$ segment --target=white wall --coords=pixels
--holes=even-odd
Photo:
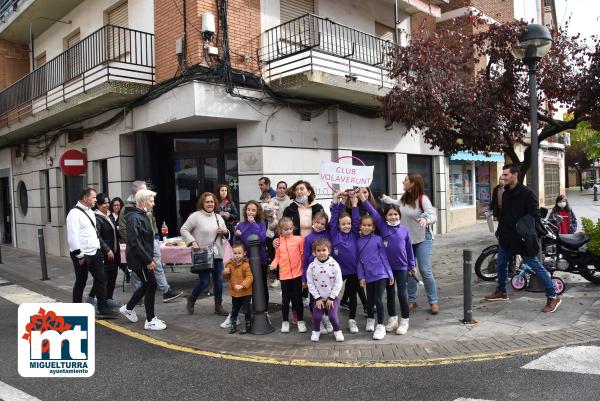
[[[528,22],[540,23],[541,25],[541,15],[540,0],[514,0],[514,16],[516,20],[522,19]]]
[[[367,33],[375,35],[375,21],[382,23],[393,28],[394,22],[393,3],[388,4],[380,0],[373,1],[351,0],[315,0],[316,10],[319,16],[330,18],[336,22]]]
[[[86,37],[106,24],[105,15],[105,11],[111,9],[116,5],[123,2],[122,0],[88,0],[83,2],[62,18],[63,21],[72,21],[72,24],[55,23],[51,27],[34,39],[34,49],[36,57],[45,51],[47,61],[55,57],[64,51],[64,39],[71,34],[79,30],[81,39]],[[128,27],[134,29],[149,33],[154,33],[154,4],[153,0],[129,0],[128,5]]]

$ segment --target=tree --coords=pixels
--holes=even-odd
[[[518,21],[489,25],[479,16],[470,14],[454,20],[453,26],[428,34],[424,31],[414,36],[409,46],[395,49],[391,58],[391,77],[400,82],[382,100],[382,114],[388,126],[396,122],[405,124],[410,132],[419,131],[427,143],[442,150],[446,155],[461,151],[483,152],[502,151],[526,173],[531,163],[530,147],[526,148],[522,161],[515,150],[515,144],[526,142],[529,120],[528,76],[525,66],[513,56],[511,49],[524,30],[526,22]],[[565,130],[576,128],[578,123],[585,120],[589,121],[592,128],[600,129],[600,42],[596,36],[589,47],[576,36],[568,36],[565,27],[553,33],[554,41],[549,54],[538,63],[538,104],[550,105],[537,111],[540,124],[539,141],[543,141]],[[554,119],[552,105],[564,106],[573,117],[570,121]],[[480,61],[484,68],[477,68]]]

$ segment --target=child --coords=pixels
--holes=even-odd
[[[282,295],[282,314],[283,320],[281,328],[281,333],[289,333],[289,306],[291,302],[298,315],[298,323],[297,321],[298,332],[303,333],[307,331],[305,322],[303,320],[302,287],[302,279],[303,247],[304,241],[302,237],[293,235],[294,227],[292,219],[285,217],[280,220],[279,225],[280,245],[276,250],[275,257],[271,263],[271,270],[276,270],[279,265],[279,273]]]
[[[392,271],[388,261],[383,242],[380,236],[374,234],[375,226],[373,217],[369,215],[365,215],[361,218],[360,233],[361,235],[357,242],[357,255],[359,260],[358,264],[357,273],[360,283],[363,288],[366,284],[367,298],[367,309],[368,315],[366,327],[366,331],[370,332],[374,332],[373,339],[378,340],[385,338],[386,331],[384,324],[383,294],[389,280],[389,285],[394,285],[394,280]],[[377,312],[377,326],[375,326],[373,307],[376,304]]]
[[[393,285],[386,287],[387,297],[387,306],[389,318],[386,331],[390,332],[396,330],[396,334],[402,335],[407,333],[409,322],[409,311],[407,285],[408,275],[408,270],[415,271],[415,262],[412,245],[409,236],[409,231],[407,227],[400,224],[401,213],[399,207],[395,205],[386,205],[384,211],[385,222],[379,213],[372,207],[370,203],[363,201],[363,204],[368,213],[373,217],[382,237],[388,259],[390,263],[396,284],[398,293],[398,298],[400,303],[401,315],[400,323],[398,323],[398,318],[396,313],[395,294],[395,289]]]
[[[312,222],[312,232],[304,238],[304,255],[302,281],[303,291],[303,299],[308,300],[308,295],[307,278],[306,274],[308,267],[315,257],[312,248],[313,244],[319,239],[323,238],[328,239],[328,233],[326,230],[329,218],[325,212],[318,212],[314,214]],[[325,310],[326,315],[323,316],[322,321],[322,331],[324,334],[333,332],[333,328]],[[307,306],[312,310],[313,299],[311,298]]]
[[[329,233],[332,245],[333,257],[338,261],[341,268],[342,276],[346,283],[346,288],[345,293],[348,292],[349,306],[349,317],[348,326],[350,333],[358,333],[359,331],[356,321],[357,299],[359,284],[357,273],[357,243],[359,231],[360,219],[358,204],[358,199],[354,192],[349,193],[350,203],[352,206],[352,216],[345,211],[345,205],[339,201],[343,195],[340,191],[334,194],[331,210],[332,215],[330,224]]]
[[[342,276],[340,267],[336,261],[330,257],[331,249],[331,243],[326,238],[319,238],[313,243],[312,252],[315,258],[309,265],[306,273],[307,277],[307,284],[311,295],[315,301],[312,311],[313,323],[313,329],[310,341],[319,342],[321,320],[325,317],[324,312],[328,311],[336,341],[341,342],[345,340],[341,330],[338,317],[339,301],[338,297],[342,286]]]
[[[270,262],[274,258],[275,252],[273,245],[273,241],[277,232],[278,222],[277,216],[279,205],[276,198],[271,198],[269,192],[265,190],[261,197],[261,206],[263,210],[265,223],[267,228],[265,245],[266,245],[267,256]],[[279,281],[275,276],[269,286],[276,289],[279,285]]]
[[[232,258],[228,262],[222,273],[223,278],[229,281],[229,291],[232,297],[232,309],[230,315],[230,322],[229,334],[235,333],[237,329],[237,320],[239,311],[242,306],[244,307],[245,321],[245,327],[240,327],[240,334],[244,334],[250,331],[252,327],[251,312],[250,301],[251,303],[253,277],[243,244],[237,243],[232,246]]]

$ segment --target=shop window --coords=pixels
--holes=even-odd
[[[560,193],[560,169],[558,164],[554,164],[544,163],[544,202],[545,206],[554,206],[555,201]]]
[[[353,152],[353,156],[360,159],[368,166],[374,166],[374,171],[372,184],[370,186],[371,191],[376,198],[378,198],[383,194],[389,194],[388,186],[389,178],[388,180],[387,153],[361,152]],[[358,165],[362,164],[357,160],[353,159],[353,164]]]
[[[27,189],[26,184],[22,181],[20,181],[17,186],[17,191],[20,209],[23,215],[26,216],[28,211],[28,200]]]
[[[422,176],[424,183],[424,187],[425,193],[435,207],[434,187],[433,176],[433,161],[431,156],[412,155],[408,155],[407,158],[408,172],[414,172],[418,173]],[[404,180],[404,176],[400,179]]]
[[[472,206],[474,205],[473,170],[473,162],[468,162],[450,161],[450,203],[453,208]]]

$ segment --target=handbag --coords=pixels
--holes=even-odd
[[[201,248],[196,251],[192,251],[192,264],[190,268],[190,273],[195,274],[200,274],[206,272],[212,272],[214,269],[215,244],[220,234],[217,234],[213,242],[210,246]],[[217,227],[221,227],[219,225],[218,219],[215,214],[215,218],[217,223]]]

